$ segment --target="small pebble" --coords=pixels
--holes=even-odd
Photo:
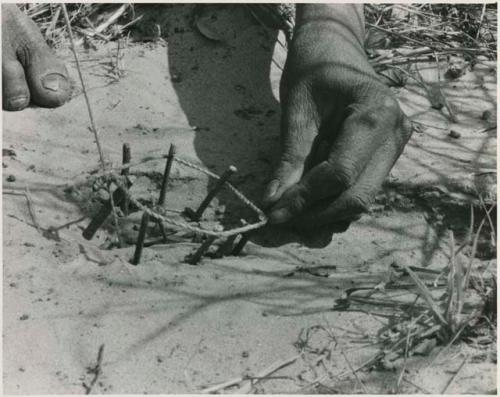
[[[28,314],[24,314],[18,319],[22,321],[23,321],[28,319],[29,317],[29,315]]]
[[[249,356],[249,352],[247,351],[243,351],[241,355],[242,355],[243,358],[248,358]]]
[[[16,177],[13,175],[8,175],[6,180],[8,181],[6,182],[14,182],[16,181]]]
[[[461,135],[458,131],[454,130],[450,130],[449,134],[447,135],[451,137],[451,138],[458,139],[462,136]]]
[[[180,75],[181,74],[175,74],[175,73],[171,75],[171,81],[174,83],[178,83],[182,81],[182,79]]]

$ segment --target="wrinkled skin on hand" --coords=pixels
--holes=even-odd
[[[332,233],[343,231],[368,208],[385,178],[402,151],[411,134],[411,126],[391,91],[381,82],[368,62],[363,46],[364,36],[364,21],[362,5],[346,4],[316,4],[298,6],[296,26],[281,82],[280,93],[282,109],[281,132],[281,160],[264,195],[264,203],[269,209],[270,223],[287,225],[309,237],[309,245],[325,245],[331,241]],[[318,237],[319,243],[312,243],[310,237]]]
[[[71,91],[71,86],[65,66],[53,53],[47,45],[34,22],[18,9],[15,4],[2,4],[2,88],[3,110],[21,110],[28,106],[31,102],[39,106],[48,107],[56,107],[61,105],[69,99]]]

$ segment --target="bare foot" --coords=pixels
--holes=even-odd
[[[49,48],[34,22],[17,8],[16,4],[2,4],[2,87],[3,109],[8,110],[21,110],[28,106],[30,101],[39,106],[48,107],[56,107],[61,105],[69,99],[71,88],[67,71],[64,65]]]

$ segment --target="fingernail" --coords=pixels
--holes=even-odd
[[[20,110],[26,107],[29,103],[29,99],[27,96],[23,95],[24,96],[20,96],[12,98],[7,99],[6,104],[9,110]]]
[[[273,198],[276,194],[280,184],[280,181],[278,180],[273,180],[268,186],[265,193],[265,199],[269,200]]]
[[[271,213],[269,217],[269,223],[274,224],[278,224],[287,222],[292,216],[291,212],[287,209],[286,208],[282,208],[271,212]]]
[[[66,90],[68,86],[68,82],[66,77],[64,75],[57,73],[53,73],[46,75],[41,79],[42,85],[45,88],[51,91],[57,92],[58,91]]]

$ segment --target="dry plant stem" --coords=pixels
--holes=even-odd
[[[60,3],[62,8],[65,21],[68,31],[71,47],[75,60],[75,62],[83,92],[86,103],[90,121],[92,131],[94,135],[99,155],[102,170],[105,171],[106,167],[104,156],[100,142],[99,137],[98,131],[95,124],[93,115],[85,84],[81,70],[75,45],[72,32],[71,25],[68,14],[66,6],[64,3]]]
[[[134,256],[131,263],[134,265],[138,265],[140,263],[142,252],[144,246],[144,242],[149,221],[149,214],[146,212],[144,212],[142,217],[141,222],[140,228],[136,244],[135,253],[134,251]]]
[[[325,330],[328,334],[333,342],[335,343],[335,346],[338,346],[342,355],[348,366],[351,372],[354,376],[357,382],[361,387],[364,393],[364,394],[368,394],[368,392],[365,386],[357,374],[357,371],[355,371],[345,353],[341,345],[339,344],[337,339],[333,331],[333,329],[330,325],[328,328],[321,326],[321,328]]]
[[[484,18],[484,17],[486,10],[486,4],[483,4],[482,10],[480,18],[479,26],[476,35],[475,40],[478,40],[480,33],[480,32]]]
[[[407,332],[406,341],[405,345],[404,360],[402,368],[396,384],[396,394],[400,393],[399,392],[400,386],[405,374],[408,356],[408,351],[410,339],[411,332],[408,326]]]
[[[470,205],[470,214],[471,212],[470,219],[470,223],[466,238],[465,237],[464,241],[457,250],[456,249],[455,255],[457,255],[471,242],[473,233],[474,223],[474,208],[472,202]]]
[[[246,394],[250,392],[255,385],[257,383],[261,380],[267,378],[267,377],[280,369],[293,363],[302,355],[300,354],[292,357],[291,358],[276,362],[268,367],[262,371],[256,376],[257,380],[255,381],[248,380],[248,383],[235,391],[235,394]]]
[[[448,286],[447,288],[448,296],[445,313],[445,317],[450,325],[452,321],[452,316],[454,313],[453,307],[456,296],[455,295],[455,291],[454,284],[456,269],[455,257],[455,253],[454,249],[455,245],[454,235],[452,231],[450,231],[450,268],[448,276]]]
[[[423,282],[419,278],[406,264],[402,263],[402,265],[419,289],[422,294],[424,299],[432,311],[434,315],[437,319],[442,325],[447,325],[446,321],[443,317],[439,310],[439,308],[433,298],[429,291]]]
[[[464,288],[466,289],[468,286],[474,258],[477,250],[477,246],[480,234],[481,231],[484,225],[486,220],[486,215],[482,220],[479,226],[473,241],[472,249],[471,250],[470,259],[467,270],[466,275],[464,279]],[[496,204],[494,203],[487,212],[488,216],[494,208],[495,208]]]
[[[447,110],[448,110],[449,116],[452,122],[457,123],[458,123],[458,119],[457,118],[441,87],[441,74],[439,62],[439,57],[437,53],[434,53],[438,74],[438,85],[437,87],[444,102],[444,104]]]
[[[445,394],[457,378],[459,374],[465,365],[469,357],[469,355],[467,355],[462,362],[458,369],[452,377],[448,382],[445,387],[442,391],[441,394]]]
[[[424,388],[416,384],[405,377],[403,375],[403,381],[404,381],[416,388],[425,394],[432,394],[431,392]]]
[[[243,386],[234,393],[245,394],[249,392],[254,385],[256,383],[261,380],[268,378],[271,374],[284,367],[291,364],[297,360],[300,356],[300,354],[294,357],[281,361],[279,361],[269,367],[263,371],[257,376],[253,377],[250,379],[246,377],[241,376],[219,384],[212,386],[206,388],[199,391],[199,393],[204,394],[212,394],[231,386],[236,385],[244,381],[248,381],[250,385]],[[252,380],[257,380],[253,383]]]
[[[50,24],[45,33],[45,38],[48,39],[53,31],[55,27],[60,15],[61,9],[62,8],[58,7],[54,15]]]
[[[496,238],[495,225],[490,215],[490,212],[487,210],[486,205],[481,195],[479,193],[478,195],[480,204],[485,212],[486,214],[487,219],[488,219],[491,231],[491,241],[494,247],[495,245],[496,247]]]
[[[41,228],[37,218],[33,207],[32,202],[30,191],[28,186],[26,184],[25,191],[25,198],[26,196],[28,210],[32,219],[34,225],[38,233],[42,234]]]
[[[433,365],[440,356],[442,354],[449,349],[452,344],[456,341],[467,325],[469,321],[465,321],[460,328],[455,334],[454,336],[443,349],[440,350],[432,360],[428,363],[427,367]]]
[[[113,223],[115,227],[115,232],[120,249],[121,248],[125,247],[124,246],[120,233],[120,231],[118,217],[116,210],[116,206],[119,203],[115,203],[113,195],[111,191],[111,184],[110,182],[107,186],[107,190],[110,198],[111,211],[113,219]],[[127,197],[127,195],[125,195],[122,200],[125,200]]]
[[[104,347],[103,343],[99,348],[97,357],[97,361],[96,365],[92,370],[93,374],[94,372],[94,376],[91,382],[88,386],[84,383],[83,386],[84,386],[86,390],[86,394],[90,394],[94,386],[102,372],[102,368],[101,368],[103,356]]]
[[[91,32],[95,34],[101,33],[104,31],[112,24],[121,17],[126,10],[130,5],[128,4],[123,4],[104,22],[93,30],[96,32]],[[81,40],[77,40],[76,44],[79,45],[84,41],[80,39]]]
[[[131,149],[129,144],[128,143],[124,143],[122,149],[122,165],[125,165],[130,163],[131,159]],[[130,201],[127,195],[124,200],[121,206],[121,208],[125,216],[129,216],[129,205]],[[121,170],[121,175],[126,176],[130,175],[129,174],[130,169],[129,168],[125,168]]]

